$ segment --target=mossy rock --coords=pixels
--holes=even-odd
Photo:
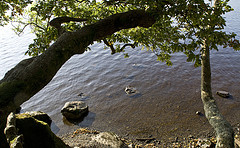
[[[11,141],[10,142],[10,148],[23,148],[23,144],[22,146],[23,142],[23,138],[24,140],[23,135],[20,135],[16,137]]]
[[[17,118],[19,119],[28,117],[32,117],[38,120],[45,122],[50,126],[51,126],[52,121],[50,117],[45,113],[41,111],[30,111],[32,112],[27,112],[19,114],[16,114]]]
[[[26,148],[64,148],[69,147],[59,138],[53,133],[47,123],[44,122],[36,119],[30,116],[25,114],[26,115],[16,116],[16,127],[19,129],[18,134],[23,134],[24,138],[24,143],[23,147]]]

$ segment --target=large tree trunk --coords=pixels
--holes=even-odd
[[[22,103],[26,101],[39,91],[46,85],[47,85],[61,67],[68,59],[75,54],[82,54],[88,46],[96,40],[100,40],[122,29],[126,29],[136,27],[138,26],[143,27],[150,27],[155,23],[155,19],[148,13],[144,11],[140,10],[135,10],[124,13],[121,13],[113,15],[109,17],[99,21],[91,25],[86,26],[81,29],[74,32],[67,32],[61,35],[57,41],[51,46],[44,53],[39,56],[25,60],[21,62],[6,74],[4,78],[0,82],[0,148],[8,147],[6,141],[3,131],[6,123],[6,118],[9,113],[16,110]]]
[[[220,113],[216,104],[215,100],[212,95],[211,84],[211,77],[210,58],[210,53],[209,49],[206,45],[202,48],[201,73],[201,98],[203,102],[206,116],[209,122],[214,129],[216,133],[217,142],[216,147],[219,148],[233,148],[234,146],[234,134],[233,130],[231,126],[224,118]]]

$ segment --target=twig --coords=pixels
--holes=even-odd
[[[116,52],[115,48],[114,48],[113,44],[111,44],[105,39],[103,39],[103,41],[109,48],[110,46],[110,48],[112,52],[111,54],[115,54]],[[120,52],[121,52],[128,46],[132,46],[130,47],[135,48],[136,44],[136,43],[135,41],[132,45],[131,43],[125,44],[123,45],[121,49],[120,47]]]
[[[113,44],[109,44],[109,42],[105,39],[103,39],[103,41],[109,48],[110,46],[110,48],[112,52],[111,54],[115,54],[116,52],[115,47],[114,49]]]
[[[135,48],[136,44],[136,42],[135,42],[132,44],[129,43],[124,45],[123,46],[120,50],[121,51],[122,51],[128,46],[132,46],[130,47]]]

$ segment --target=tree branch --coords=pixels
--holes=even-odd
[[[113,44],[111,44],[105,39],[103,39],[103,41],[109,48],[110,46],[111,52],[112,50],[111,54],[115,54],[116,52],[115,48],[114,48]]]
[[[3,133],[4,128],[6,123],[6,118],[9,113],[15,111],[21,104],[29,99],[39,91],[46,85],[50,82],[62,65],[75,54],[80,54],[84,53],[88,46],[94,42],[101,40],[114,33],[123,29],[133,28],[138,26],[143,27],[148,27],[152,26],[155,22],[155,18],[148,13],[142,10],[133,10],[128,12],[116,14],[101,20],[93,24],[85,26],[78,30],[74,32],[66,32],[61,35],[56,42],[51,45],[45,52],[40,55],[25,61],[19,65],[15,66],[11,71],[6,74],[2,80],[0,80],[0,104],[2,104],[0,107],[0,147],[4,147],[6,143],[6,139]],[[54,26],[58,27],[64,22],[85,20],[86,19],[66,18],[56,18],[50,23]],[[6,93],[6,91],[10,93]]]
[[[136,44],[136,42],[135,42],[132,44],[130,43],[123,45],[123,47],[119,50],[122,51],[128,46],[132,47],[130,48],[135,48]]]
[[[103,39],[103,41],[109,48],[110,46],[110,48],[112,52],[111,54],[115,54],[116,53],[116,49],[114,48],[113,44],[111,44],[105,39]],[[135,41],[132,45],[131,43],[125,44],[121,47],[119,52],[121,52],[128,46],[133,47],[131,48],[135,48],[136,44],[136,43]]]
[[[71,21],[76,22],[88,21],[87,20],[87,19],[76,18],[70,17],[56,17],[58,18],[54,18],[54,19],[50,21],[50,25],[54,27],[58,30],[59,35],[60,35],[65,32],[63,28],[61,26],[62,23],[67,23]]]
[[[34,25],[39,28],[43,30],[46,30],[44,28],[35,23],[31,22],[32,23],[24,23],[23,22],[24,26],[18,34],[19,35],[23,32],[28,25]]]

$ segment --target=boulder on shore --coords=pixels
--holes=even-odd
[[[78,129],[72,133],[68,133],[61,136],[60,136],[66,144],[67,144],[71,147],[82,148],[128,148],[128,145],[120,137],[113,133],[109,132],[101,132],[85,128],[81,128],[79,129]]]
[[[94,140],[100,145],[104,145],[105,147],[120,148],[127,147],[117,135],[113,133],[109,132],[103,132],[96,135],[97,136],[92,137],[92,140]]]
[[[72,120],[83,118],[88,112],[88,106],[82,101],[73,101],[71,102],[66,102],[64,106],[61,110],[62,115],[66,117],[68,119],[74,119]]]
[[[13,113],[10,114],[8,118],[7,126],[5,130],[6,137],[8,137],[8,141],[11,148],[22,148],[20,147],[29,148],[59,148],[68,148],[69,146],[67,145],[58,137],[52,132],[49,126],[49,124],[45,123],[50,121],[47,120],[46,122],[45,122],[38,119],[35,118],[40,118],[40,117],[45,120],[48,115],[42,112],[36,113],[38,112],[31,112],[33,113],[28,113],[18,114],[14,115]],[[9,133],[13,133],[10,136]],[[43,114],[44,118],[41,117]],[[12,128],[14,127],[15,129]]]
[[[24,116],[22,115],[26,116],[30,116],[38,120],[45,122],[50,126],[51,126],[52,121],[50,117],[45,113],[41,111],[30,111],[32,112],[27,112],[20,114],[15,114],[18,116]]]

